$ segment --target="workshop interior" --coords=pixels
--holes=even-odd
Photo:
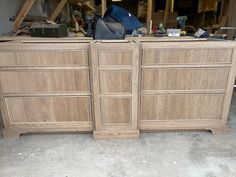
[[[34,37],[90,37],[94,39],[123,39],[127,36],[137,37],[144,36],[164,37],[165,36],[192,36],[196,38],[235,39],[235,17],[233,16],[234,2],[227,0],[137,0],[65,0],[61,1],[53,0],[28,0],[19,2],[19,10],[7,19],[13,26],[12,30],[2,32],[3,36],[10,35],[18,36],[27,35]]]

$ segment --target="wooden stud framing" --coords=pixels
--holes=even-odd
[[[50,20],[54,21],[60,13],[64,7],[67,2],[67,0],[61,0],[60,2],[50,17]]]
[[[153,6],[152,8],[153,4],[153,0],[148,0],[147,9],[147,21],[146,25],[147,23],[147,28],[148,34],[151,34],[152,28],[152,16]]]
[[[36,0],[26,0],[16,19],[14,23],[14,27],[15,29],[19,28],[25,17],[28,13],[35,1]]]
[[[170,8],[171,0],[166,0],[165,13],[164,12],[163,26],[166,28],[167,23],[169,15]]]
[[[107,6],[107,0],[102,0],[101,7],[102,5],[102,16],[105,14]]]

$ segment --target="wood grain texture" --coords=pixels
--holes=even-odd
[[[224,95],[209,95],[205,94],[203,95],[197,94],[199,95],[190,94],[186,95],[182,94],[176,95],[162,95],[142,96],[141,101],[142,113],[141,120],[169,120],[167,121],[176,120],[197,120],[201,121],[201,119],[220,119],[221,117],[223,101],[224,101]]]
[[[88,51],[86,50],[79,51],[80,50],[76,51],[23,51],[25,52],[19,51],[14,52],[10,51],[5,51],[0,53],[0,66],[88,66]]]
[[[95,126],[96,132],[93,137],[97,139],[102,138],[106,138],[110,137],[110,132],[122,132],[122,130],[127,131],[131,131],[135,130],[137,135],[137,115],[138,93],[138,62],[139,64],[138,46],[132,42],[122,41],[117,42],[113,41],[105,42],[107,41],[100,41],[102,42],[95,43],[91,45],[91,49],[93,88],[94,103],[95,117]],[[121,136],[127,136],[125,137],[133,136],[133,134],[125,133]]]
[[[41,52],[42,55],[45,55],[42,53],[47,52],[53,52],[57,51],[61,52],[68,51],[70,52],[77,51],[85,50],[88,51],[91,40],[82,40],[56,39],[57,40],[41,38],[41,41],[40,39],[32,40],[15,41],[3,44],[0,43],[0,51],[3,52],[34,52],[36,51]]]
[[[65,122],[88,121],[92,121],[91,114],[91,102],[90,97],[40,97],[34,98],[36,97],[17,98],[11,97],[13,98],[5,98],[6,102],[9,113],[11,123],[20,123],[18,124],[27,123],[34,123],[36,122],[41,123],[46,122],[44,123],[51,122]]]
[[[152,30],[152,20],[153,6],[153,0],[148,0],[147,5],[147,17],[146,21],[147,27],[146,25],[147,31],[148,32],[146,33],[151,34]]]
[[[105,51],[100,51],[98,54],[99,66],[102,67],[116,66],[124,66],[122,65],[132,66],[132,51],[129,50],[127,51],[124,50],[123,52],[119,52]]]
[[[30,10],[33,5],[35,1],[36,0],[26,0],[22,8],[17,16],[15,21],[14,23],[14,27],[15,29],[19,28],[24,19]]]
[[[227,82],[227,86],[226,90],[227,90],[226,96],[224,104],[224,106],[222,114],[222,120],[223,124],[227,124],[228,116],[231,102],[233,91],[233,87],[235,82],[236,76],[236,45],[232,55],[232,66],[230,70],[229,76]]]
[[[36,132],[93,131],[92,101],[90,87],[90,65],[88,52],[89,48],[89,41],[64,42],[47,41],[35,42],[26,41],[24,42],[11,42],[4,45],[0,45],[0,70],[1,92],[1,109],[3,116],[5,128],[4,133],[5,136],[18,136],[23,133]]]
[[[154,40],[149,42],[140,40],[142,53],[141,62],[141,70],[142,74],[140,83],[141,89],[140,95],[141,99],[140,104],[140,119],[139,126],[141,130],[149,130],[198,129],[211,130],[213,133],[218,131],[221,132],[226,129],[226,125],[234,81],[236,73],[235,56],[235,43],[231,42],[203,41],[194,42],[190,41],[183,43],[175,41],[171,42],[166,41],[161,43]]]
[[[18,136],[23,133],[31,132],[78,131],[94,131],[94,139],[130,138],[139,137],[139,130],[168,130],[199,129],[210,130],[214,133],[226,131],[226,126],[228,114],[236,72],[236,62],[235,43],[227,41],[208,41],[188,39],[184,42],[180,39],[156,39],[140,38],[136,41],[130,40],[95,41],[91,42],[85,41],[80,42],[71,40],[65,41],[61,40],[47,41],[37,41],[13,42],[0,44],[0,103],[5,127],[4,134],[8,136]]]
[[[44,71],[36,71],[32,70],[30,71],[24,70],[19,71],[3,72],[0,73],[0,79],[2,84],[2,88],[4,93],[27,93],[50,92],[90,92],[89,70],[79,70],[73,71],[69,70],[61,71],[48,70]]]
[[[188,48],[188,46],[185,47],[187,48],[180,49],[176,48],[168,49],[159,49],[155,50],[151,49],[145,49],[143,52],[142,65],[157,64],[197,64],[216,63],[227,63],[231,62],[232,49],[224,49],[220,48],[214,49],[206,49],[208,48],[200,49],[194,49]]]
[[[229,72],[229,68],[215,68],[211,69],[207,68],[206,69],[198,68],[172,68],[168,69],[143,69],[142,72],[142,82],[141,86],[142,90],[193,90],[216,89],[226,89],[227,84],[227,80]]]
[[[107,98],[102,98],[100,99],[101,107],[101,123],[102,125],[109,124],[130,123],[129,124],[132,122],[131,118],[132,114],[131,116],[132,105],[131,100],[130,98],[117,98],[109,97]]]
[[[110,70],[108,71],[101,71],[99,72],[100,80],[100,92],[101,94],[105,94],[114,93],[112,94],[119,93],[131,93],[132,91],[132,72],[128,70],[122,70],[124,71],[119,70],[113,71],[115,70]]]
[[[104,140],[119,139],[132,139],[139,138],[139,131],[137,130],[124,130],[120,131],[94,131],[94,139],[98,140],[102,140],[106,139]]]

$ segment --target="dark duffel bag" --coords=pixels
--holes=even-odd
[[[107,20],[107,18],[111,18],[115,20],[117,22],[121,23],[125,29],[126,33],[126,34],[130,34],[134,31],[132,30],[136,30],[144,26],[143,25],[131,12],[130,12],[125,9],[115,5],[110,5],[107,9],[103,18],[106,22]]]
[[[105,40],[120,39],[124,39],[125,37],[125,30],[123,26],[119,23],[114,21],[115,20],[110,19],[106,21],[104,21],[101,17],[97,16],[94,25],[93,39],[100,40]]]

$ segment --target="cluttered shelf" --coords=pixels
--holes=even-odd
[[[212,1],[200,1],[197,3],[193,3],[187,0],[184,4],[182,1],[166,0],[167,1],[143,0],[135,1],[131,0],[127,1],[95,0],[69,0],[51,1],[45,4],[41,4],[52,13],[46,12],[48,17],[36,17],[28,15],[30,10],[37,1],[35,0],[26,0],[22,8],[16,17],[12,17],[11,19],[14,23],[14,30],[8,34],[16,36],[27,35],[34,37],[49,37],[53,38],[66,37],[74,37],[100,39],[124,39],[127,35],[132,37],[149,36],[159,37],[168,36],[193,36],[197,38],[209,38],[207,37],[223,39],[233,37],[226,34],[229,32],[234,33],[236,29],[232,26],[226,29],[225,27],[227,23],[230,25],[230,20],[229,15],[225,15],[225,12],[228,8],[231,13],[231,6],[225,2]],[[184,6],[186,8],[184,12],[182,11]]]

